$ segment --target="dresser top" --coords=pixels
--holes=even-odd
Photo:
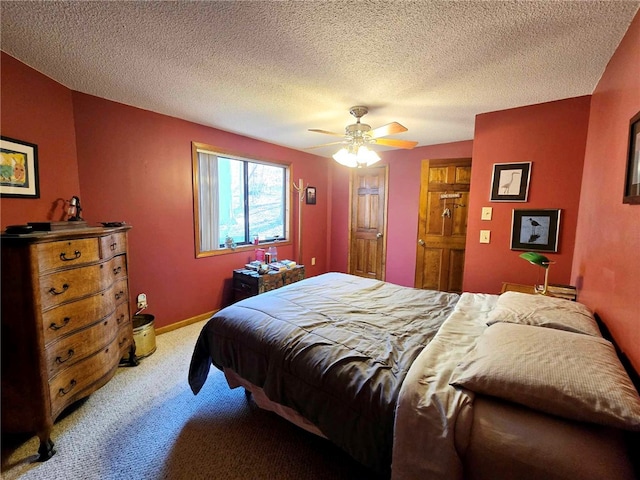
[[[24,234],[13,234],[1,233],[0,238],[3,245],[39,243],[57,241],[69,239],[80,238],[95,237],[108,235],[114,233],[125,232],[132,228],[130,224],[116,227],[98,227],[76,228],[64,229],[53,231],[36,231]]]

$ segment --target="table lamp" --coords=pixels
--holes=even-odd
[[[545,275],[544,284],[541,290],[537,285],[534,287],[536,292],[545,295],[547,294],[548,284],[548,278],[549,268],[551,264],[556,262],[552,262],[545,256],[535,252],[526,252],[519,255],[521,259],[522,258],[526,260],[532,264],[539,266],[545,269]]]

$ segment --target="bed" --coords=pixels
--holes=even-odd
[[[204,387],[211,364],[223,371],[231,388],[242,386],[250,392],[259,406],[273,411],[313,433],[324,436],[376,473],[396,479],[432,478],[437,479],[530,478],[635,479],[628,448],[636,430],[640,430],[640,397],[619,361],[612,344],[602,337],[592,314],[580,303],[510,292],[501,296],[469,293],[457,294],[415,289],[339,273],[327,273],[245,300],[220,310],[206,323],[195,345],[188,380],[195,395]]]

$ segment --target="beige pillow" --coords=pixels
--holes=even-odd
[[[505,399],[544,412],[571,419],[631,430],[640,430],[640,397],[619,360],[611,343],[603,338],[544,328],[506,323],[498,323],[486,329],[475,346],[453,372],[451,384],[479,393]]]
[[[499,322],[503,322],[546,327],[596,336],[601,336],[597,323],[590,310],[584,304],[538,294],[534,295],[516,292],[504,292],[498,299],[495,307],[488,315],[487,324],[492,325]]]

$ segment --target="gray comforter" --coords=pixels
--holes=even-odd
[[[189,382],[195,395],[204,386],[211,363],[220,369],[229,368],[253,384],[262,388],[270,400],[292,408],[319,428],[324,435],[360,462],[379,472],[389,473],[392,451],[395,409],[402,383],[412,363],[434,336],[459,299],[457,294],[420,290],[338,273],[328,273],[241,301],[218,312],[204,327],[195,346],[189,373]]]

